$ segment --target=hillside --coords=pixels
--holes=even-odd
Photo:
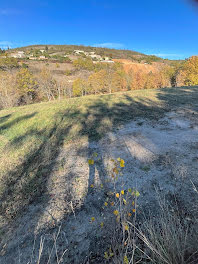
[[[111,159],[123,158],[125,162],[122,181],[117,183],[118,192],[126,193],[129,187],[136,187],[140,193],[138,200],[137,217],[141,217],[143,213],[149,211],[155,215],[156,201],[155,187],[173,203],[176,196],[178,205],[181,209],[180,213],[184,212],[184,218],[188,216],[192,202],[196,195],[193,190],[190,180],[197,185],[197,143],[198,87],[177,87],[160,89],[134,91],[109,95],[89,96],[29,105],[7,109],[0,111],[0,240],[1,264],[13,263],[20,248],[22,256],[21,263],[28,263],[30,256],[37,262],[40,243],[41,239],[45,238],[45,245],[41,255],[43,263],[49,258],[48,253],[54,244],[52,235],[58,232],[56,251],[51,250],[53,257],[60,256],[65,250],[64,259],[67,263],[83,263],[91,251],[89,258],[94,263],[104,263],[104,250],[109,245],[116,211],[113,202],[111,207],[105,207],[111,200],[110,191],[115,193],[108,170]],[[89,163],[91,158],[95,158],[95,163]],[[181,234],[186,234],[182,228]],[[35,249],[31,254],[33,245]]]
[[[151,65],[150,65],[146,63],[140,63],[132,62],[131,60],[123,59],[114,59],[115,62],[118,62],[122,64],[124,68],[124,69],[128,74],[131,70],[132,71],[135,73],[141,71],[147,74],[150,72],[154,72],[153,73],[157,72],[159,67],[159,62],[156,66],[154,63]]]
[[[184,86],[186,81],[182,74],[182,62],[175,62],[164,60],[154,56],[149,56],[132,51],[122,50],[113,50],[102,48],[98,48],[79,46],[56,45],[42,46],[30,46],[5,52],[1,51],[0,58],[0,109],[50,100],[76,97],[94,94],[105,94],[124,91],[143,89],[147,89],[177,86]]]
[[[115,59],[129,59],[134,60],[139,62],[144,60],[149,62],[156,61],[162,61],[164,60],[156,56],[151,55],[147,55],[136,51],[123,49],[115,49],[105,48],[95,47],[80,45],[29,45],[31,46],[22,47],[14,49],[9,50],[9,52],[18,51],[31,52],[29,51],[43,49],[44,51],[47,47],[47,52],[51,55],[59,55],[61,56],[67,54],[71,54],[76,50],[81,50],[85,52],[94,52],[99,55],[103,57],[107,56],[108,57]]]

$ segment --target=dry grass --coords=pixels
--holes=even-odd
[[[189,226],[184,224],[179,217],[179,216],[174,213],[172,213],[168,207],[165,202],[160,201],[160,210],[159,215],[146,221],[143,227],[144,231],[138,231],[138,236],[145,244],[153,263],[176,264],[180,263],[182,264],[186,263],[190,263],[190,257],[187,253],[192,254],[193,252],[190,247],[190,243],[191,231],[189,230]]]
[[[111,245],[108,247],[111,248],[112,256],[109,263],[122,264],[152,263],[155,264],[194,264],[198,263],[196,225],[192,225],[185,221],[184,216],[179,215],[175,207],[171,208],[167,205],[167,201],[158,196],[159,207],[156,216],[139,220],[133,219],[133,221],[128,221],[130,229],[124,234],[122,229],[118,224],[114,226],[114,230],[111,230]],[[140,226],[136,223],[139,222]]]
[[[35,248],[36,242],[36,238],[35,238],[32,250],[32,254],[31,254],[29,262],[26,264],[34,264],[32,263],[40,264],[44,263],[49,264],[58,264],[63,263],[64,256],[68,250],[66,247],[67,242],[65,239],[65,243],[64,248],[61,253],[59,252],[60,248],[58,248],[58,240],[60,236],[61,230],[61,226],[59,226],[58,231],[54,233],[53,234],[50,239],[51,239],[52,243],[51,241],[50,247],[48,244],[50,244],[45,241],[46,239],[46,237],[45,236],[41,236],[40,239],[39,248],[37,249]],[[47,238],[48,241],[49,239],[50,238]]]

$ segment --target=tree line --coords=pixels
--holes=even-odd
[[[162,67],[158,71],[146,73],[143,71],[139,71],[135,72],[131,70],[126,72],[121,63],[94,63],[90,58],[80,58],[73,62],[74,70],[70,72],[66,72],[64,76],[71,75],[77,71],[81,72],[85,71],[88,73],[88,77],[76,78],[72,83],[66,78],[62,78],[61,81],[56,81],[49,69],[45,67],[37,74],[33,74],[25,65],[19,66],[17,60],[13,58],[0,58],[0,109],[44,101],[49,101],[57,99],[84,96],[92,94],[99,94],[112,93],[120,91],[127,91],[141,89],[148,89],[177,86],[185,86],[198,85],[198,56],[194,56],[182,63],[177,63],[170,65],[166,65]]]

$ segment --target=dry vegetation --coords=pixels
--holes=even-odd
[[[134,91],[101,96],[90,96],[30,105],[2,110],[0,114],[1,144],[0,143],[1,154],[0,158],[1,176],[0,190],[1,204],[0,210],[1,216],[1,237],[5,240],[5,233],[10,234],[8,231],[18,218],[23,217],[24,210],[28,210],[32,203],[35,205],[41,201],[45,202],[49,188],[48,184],[49,176],[57,165],[60,174],[66,165],[62,158],[59,163],[56,158],[60,153],[61,149],[70,142],[72,146],[88,140],[90,147],[92,142],[101,139],[107,131],[112,131],[130,120],[141,119],[158,120],[163,114],[171,109],[189,105],[193,110],[198,98],[197,87],[172,88]],[[107,218],[103,219],[98,215],[91,212],[92,217],[86,220],[86,209],[84,217],[92,231],[91,239],[95,239],[95,229],[98,230],[98,225],[102,225],[104,231],[105,239],[98,237],[96,251],[91,253],[87,260],[91,263],[149,263],[196,263],[196,254],[191,256],[194,252],[194,244],[197,240],[192,240],[192,231],[195,235],[194,226],[183,222],[183,214],[175,206],[173,212],[167,203],[160,204],[157,220],[147,215],[145,225],[138,225],[142,220],[142,215],[137,206],[139,193],[134,190],[135,185],[128,189],[121,182],[121,187],[116,188],[113,182],[113,192],[115,196],[107,195],[108,186],[97,186],[89,181],[88,193],[91,192],[90,198],[85,198],[80,192],[81,200],[90,199],[89,205],[94,201],[94,207],[105,207]],[[63,231],[58,233],[61,241],[59,245],[57,235],[45,241],[41,239],[40,244],[36,243],[32,260],[41,262],[50,258],[49,263],[60,263],[61,258],[71,259],[75,254],[70,251],[64,235],[64,226]],[[83,211],[72,195],[79,195],[68,182],[64,185],[67,191],[67,198],[64,203],[68,211],[64,213],[65,217],[69,215],[78,218],[78,213]],[[100,167],[100,154],[92,148],[92,155],[88,155],[89,168],[90,172],[96,167]],[[116,180],[117,174],[126,165],[121,158],[112,168],[114,174],[109,173],[111,179]],[[7,256],[7,259],[11,258],[16,250],[6,251],[7,246],[3,242],[1,251],[2,259]],[[51,221],[50,226],[51,230],[61,223]],[[23,259],[31,258],[31,254],[27,249]],[[77,237],[81,227],[80,222],[77,231],[72,230]],[[133,207],[125,208],[125,203],[133,204]],[[141,169],[147,172],[151,169],[145,166]],[[29,241],[28,245],[34,247],[34,243]],[[71,171],[71,178],[75,168],[76,164]],[[81,263],[76,255],[76,263]],[[136,208],[139,216],[136,221]],[[57,200],[57,207],[62,206]],[[48,249],[53,252],[51,256],[48,252]],[[57,178],[54,184],[61,179]],[[76,178],[76,184],[80,185]],[[100,188],[104,189],[104,195]],[[97,200],[101,196],[101,202]],[[189,237],[193,243],[189,243]],[[123,175],[118,175],[120,179]],[[58,192],[58,196],[63,195]],[[74,193],[70,193],[72,189]]]

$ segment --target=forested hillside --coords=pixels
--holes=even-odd
[[[155,57],[149,56],[135,52],[126,50],[114,50],[103,48],[99,48],[80,46],[53,45],[43,46],[30,46],[18,49],[5,51],[1,51],[0,60],[0,109],[4,108],[45,101],[90,95],[91,94],[99,94],[114,93],[120,91],[124,91],[169,87],[189,85],[198,85],[197,77],[198,69],[198,57],[194,56],[185,61],[168,61]],[[74,50],[79,47],[82,50]],[[133,56],[138,56],[135,60]]]

